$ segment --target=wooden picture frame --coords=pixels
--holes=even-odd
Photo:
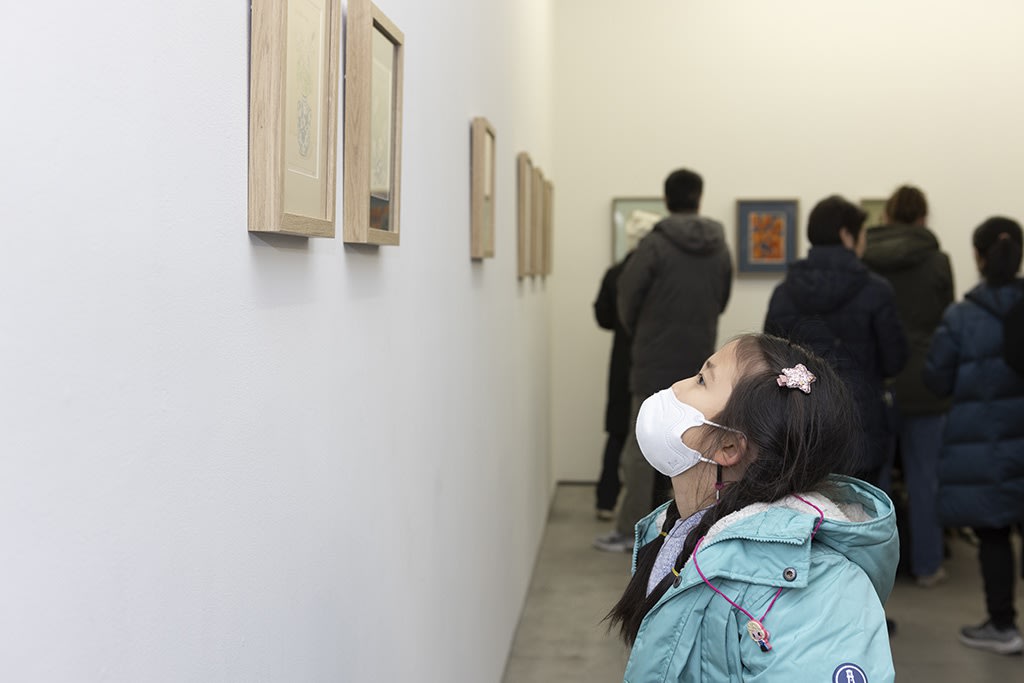
[[[346,37],[344,136],[344,242],[383,245],[399,245],[400,219],[404,34],[369,0],[349,0],[347,8]]]
[[[534,171],[532,161],[528,153],[522,152],[517,155],[517,232],[518,242],[517,263],[517,276],[522,279],[532,273],[532,200]]]
[[[248,231],[256,233],[274,233],[312,237],[334,237],[337,169],[337,124],[341,11],[339,0],[251,0],[251,18],[248,195]]]
[[[533,174],[531,222],[530,228],[531,232],[531,275],[541,275],[543,271],[543,260],[544,238],[543,231],[545,211],[545,178],[541,169],[535,165]]]
[[[779,200],[737,200],[737,271],[741,273],[771,273],[784,272],[788,264],[796,259],[797,237],[798,201],[794,199]]]
[[[494,246],[495,234],[495,180],[496,134],[493,127],[485,117],[477,117],[472,120],[471,127],[471,210],[470,233],[470,258],[475,259],[493,258],[495,254]]]
[[[659,221],[669,215],[664,198],[660,197],[624,197],[612,199],[612,264],[620,262],[638,243],[637,234],[646,234]]]
[[[554,193],[553,182],[550,180],[546,180],[544,190],[544,213],[543,236],[543,258],[541,271],[544,276],[552,274],[553,258],[553,225],[554,205],[553,201]]]
[[[885,210],[888,200],[884,198],[862,198],[859,203],[859,208],[866,213],[866,218],[863,226],[865,229],[880,226],[885,224]]]

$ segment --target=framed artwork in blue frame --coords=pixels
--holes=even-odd
[[[771,273],[784,272],[788,264],[796,259],[798,227],[798,200],[737,200],[737,272],[742,273]]]

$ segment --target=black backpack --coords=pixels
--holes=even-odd
[[[966,298],[1002,321],[1003,325],[1003,358],[1007,365],[1019,374],[1024,375],[1024,297],[1017,301],[1005,314],[1001,314],[980,299],[968,294]]]

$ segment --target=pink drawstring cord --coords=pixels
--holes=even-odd
[[[751,636],[765,653],[773,648],[769,641],[770,634],[762,624],[783,590],[783,586],[778,589],[761,618],[757,619],[748,611],[724,594],[709,581],[700,569],[697,559],[699,549],[705,537],[701,537],[695,546],[692,556],[695,570],[707,586],[741,612],[749,618],[747,629]],[[795,498],[810,506],[817,512],[819,517],[811,533],[812,541],[824,520],[824,513],[820,508],[799,495],[793,494]]]

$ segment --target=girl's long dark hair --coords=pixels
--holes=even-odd
[[[717,504],[707,510],[697,525],[689,534],[674,566],[679,572],[692,554],[697,543],[718,520],[753,503],[775,501],[789,494],[819,490],[830,473],[843,470],[855,456],[858,440],[857,413],[846,387],[827,363],[803,347],[770,335],[752,334],[737,338],[736,357],[740,376],[724,409],[711,420],[745,434],[747,467],[741,479],[725,487]],[[645,616],[664,594],[675,579],[671,571],[648,596],[646,591],[651,572],[665,536],[660,534],[655,540],[638,549],[636,570],[622,596],[606,617],[612,627],[618,626],[625,643],[632,645]],[[793,367],[801,362],[817,376],[809,394],[779,386],[776,380],[782,369]],[[722,430],[710,428],[710,434],[702,446],[705,455],[713,453],[727,435]],[[668,533],[681,515],[672,501],[662,531]]]

